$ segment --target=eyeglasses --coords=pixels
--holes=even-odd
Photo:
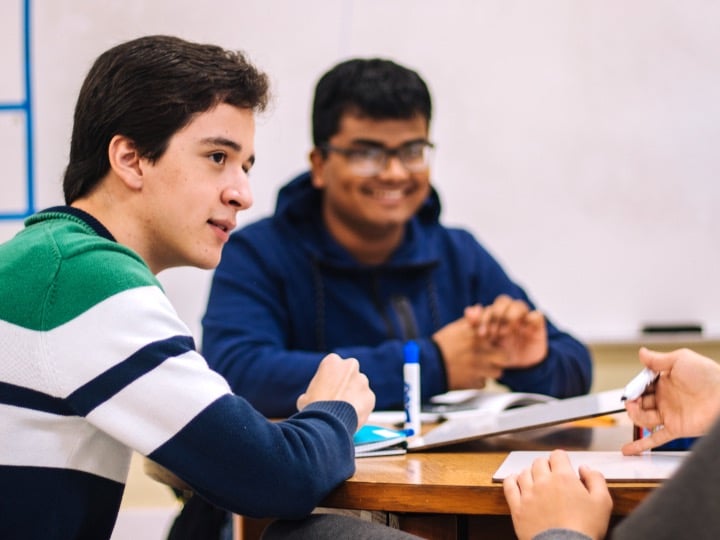
[[[414,141],[392,149],[380,146],[373,146],[367,145],[355,147],[345,148],[325,144],[318,147],[324,152],[335,152],[345,157],[352,172],[358,176],[371,177],[380,174],[387,166],[389,159],[396,156],[408,172],[415,173],[425,172],[429,168],[434,144],[428,141]]]

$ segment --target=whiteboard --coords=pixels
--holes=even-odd
[[[404,0],[224,0],[208,5],[191,0],[33,0],[31,12],[36,158],[36,207],[61,203],[61,176],[66,163],[74,102],[85,73],[98,53],[121,41],[149,33],[168,33],[243,50],[272,77],[274,97],[271,109],[258,120],[256,146],[258,161],[251,176],[256,205],[239,217],[241,225],[272,212],[277,188],[306,167],[310,141],[310,102],[316,78],[337,62],[351,56],[386,56],[420,71],[434,94],[434,117],[430,135],[438,146],[432,176],[444,204],[443,222],[469,228],[556,323],[587,340],[633,337],[643,322],[700,321],[711,334],[720,335],[720,288],[718,282],[720,228],[716,214],[720,193],[720,3],[655,0],[620,1]],[[181,268],[159,275],[183,318],[198,336],[211,273]],[[16,51],[11,46],[0,48],[0,67],[17,65]],[[22,150],[9,145],[0,148],[3,163]],[[0,226],[1,240],[20,227],[18,222]]]

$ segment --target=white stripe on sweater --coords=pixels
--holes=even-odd
[[[88,420],[146,456],[169,439],[208,406],[222,396],[230,392],[229,386],[223,377],[209,369],[200,355],[193,351],[182,356],[166,360],[163,364],[125,388],[110,400],[99,406],[88,415]],[[169,386],[167,381],[172,381],[173,385]]]
[[[130,463],[131,451],[110,436],[98,431],[84,419],[77,417],[63,417],[33,410],[0,404],[0,442],[0,463],[5,465],[47,467],[62,469],[73,469],[83,471],[124,483],[126,479]]]

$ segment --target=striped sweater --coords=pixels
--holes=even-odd
[[[108,539],[116,519],[133,449],[169,469],[216,505],[249,516],[299,517],[308,513],[334,487],[354,472],[352,436],[357,420],[353,408],[346,402],[322,402],[313,404],[284,422],[270,423],[241,398],[232,394],[225,380],[210,369],[195,349],[193,339],[169,302],[155,276],[136,253],[114,241],[112,235],[92,216],[71,207],[57,207],[28,218],[22,231],[0,248],[0,483],[4,492],[0,506],[0,539]]]

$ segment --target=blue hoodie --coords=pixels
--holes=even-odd
[[[443,360],[430,335],[461,316],[468,305],[492,303],[499,294],[506,294],[534,306],[522,288],[512,282],[495,259],[465,230],[444,227],[439,221],[440,201],[434,189],[415,217],[408,222],[403,242],[387,262],[371,266],[359,264],[328,232],[321,218],[321,192],[312,186],[309,173],[304,173],[280,189],[275,214],[234,232],[214,273],[207,310],[203,320],[203,353],[211,367],[226,377],[234,391],[249,400],[258,410],[271,417],[286,417],[296,411],[296,399],[306,388],[323,357],[330,352],[357,358],[377,397],[376,409],[402,409],[403,390],[403,343],[409,337],[395,308],[394,299],[402,296],[410,302],[416,322],[420,352],[423,400],[448,390]],[[531,368],[506,370],[499,382],[516,391],[543,393],[563,398],[588,392],[591,384],[591,358],[585,346],[547,321],[549,351],[546,360]]]

